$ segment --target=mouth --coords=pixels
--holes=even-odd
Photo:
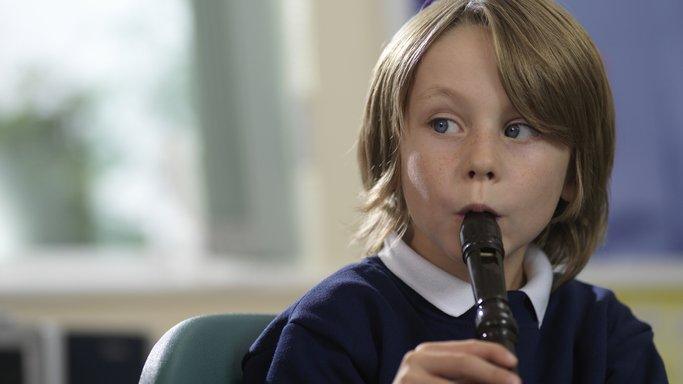
[[[464,217],[467,213],[472,212],[486,212],[491,214],[497,219],[502,216],[492,208],[484,204],[469,204],[456,213],[460,216]]]

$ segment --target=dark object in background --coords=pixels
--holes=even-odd
[[[23,384],[23,365],[21,352],[18,350],[0,350],[0,383],[7,384]]]
[[[40,326],[30,326],[16,322],[13,318],[0,311],[0,384],[62,384],[58,376],[56,380],[50,379],[56,375],[59,376],[59,356],[51,351],[58,350],[53,342],[57,338],[52,336],[56,335],[55,328],[48,325]]]
[[[81,384],[138,383],[148,351],[148,341],[144,334],[134,332],[118,333],[103,331],[91,332],[63,329],[54,324],[28,324],[17,321],[4,313],[0,313],[0,384]]]
[[[141,336],[133,335],[86,333],[72,333],[67,336],[68,365],[67,374],[69,384],[90,384],[94,383],[103,384],[138,383],[147,354],[149,350],[147,340]]]

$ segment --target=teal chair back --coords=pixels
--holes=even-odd
[[[140,384],[212,384],[241,383],[241,360],[251,344],[274,317],[274,315],[232,314],[197,316],[183,321],[166,332],[154,346],[147,359],[141,375]]]

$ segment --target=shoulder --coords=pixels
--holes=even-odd
[[[595,357],[604,353],[605,365],[605,374],[608,382],[657,383],[668,383],[663,362],[654,344],[653,330],[649,324],[637,318],[629,307],[618,299],[614,292],[608,289],[576,280],[570,280],[552,294],[557,296],[557,302],[567,307],[563,315],[570,317],[573,310],[578,316],[574,316],[577,333],[575,337],[575,348],[586,351],[586,355]]]
[[[304,341],[309,344],[317,344],[337,351],[341,351],[350,356],[362,356],[370,362],[372,355],[373,343],[376,338],[374,333],[381,329],[384,318],[387,290],[391,291],[392,279],[386,268],[377,257],[369,257],[347,266],[337,271],[320,282],[274,319],[254,343],[244,360],[243,365],[249,360],[258,362],[258,357],[266,359],[265,366],[269,365],[277,349],[290,350],[299,343]]]
[[[289,321],[292,322],[313,325],[319,321],[328,321],[333,318],[336,322],[357,322],[378,311],[387,301],[389,296],[396,295],[397,289],[390,273],[377,257],[374,256],[344,267],[323,280],[311,289],[289,309]]]
[[[556,289],[551,296],[554,305],[564,307],[556,310],[567,316],[574,317],[585,328],[600,328],[611,343],[618,344],[623,341],[637,336],[652,340],[652,329],[648,324],[638,319],[627,305],[620,301],[615,293],[610,289],[587,283],[576,279],[572,279]]]
[[[575,312],[593,312],[597,311],[607,314],[615,315],[622,310],[627,308],[617,297],[613,291],[607,288],[595,285],[575,279],[566,282],[551,293],[551,300],[564,307]]]
[[[274,319],[261,337],[271,336],[270,344],[277,341],[283,328],[288,325],[294,325],[305,328],[309,332],[316,334],[327,334],[348,331],[348,326],[353,325],[355,330],[361,329],[360,325],[378,318],[388,300],[387,296],[396,295],[397,288],[392,280],[391,274],[378,257],[372,256],[344,267],[322,280]],[[267,340],[256,340],[263,342]]]
[[[585,282],[577,279],[573,279],[566,282],[560,286],[551,293],[551,297],[560,300],[566,304],[580,305],[585,306],[595,306],[608,305],[613,302],[617,301],[616,296],[612,290]]]

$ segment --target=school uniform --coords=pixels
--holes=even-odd
[[[471,339],[475,337],[475,309],[471,286],[440,269],[417,254],[399,238],[393,235],[386,239],[381,252],[342,269],[325,279],[272,321],[251,347],[242,362],[245,383],[392,383],[404,354],[422,342]],[[551,292],[553,272],[547,257],[540,248],[532,244],[528,248],[523,261],[526,284],[520,290],[508,291],[509,304],[519,327],[519,338],[516,349],[519,374],[525,384],[542,383],[668,383],[663,363],[654,345],[651,327],[635,318],[631,311],[608,290],[573,279]]]

